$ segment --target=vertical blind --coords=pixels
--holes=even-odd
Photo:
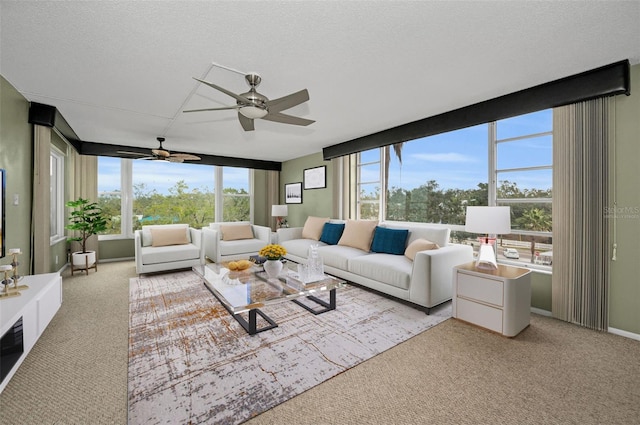
[[[608,147],[611,142],[609,134],[609,110],[610,98],[602,98],[554,108],[553,177],[553,237],[554,253],[552,281],[552,313],[554,317],[597,330],[608,330],[608,304],[609,270],[608,252],[609,242],[609,224],[605,213],[609,197],[608,190]]]

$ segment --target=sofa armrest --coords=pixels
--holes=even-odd
[[[139,275],[142,269],[142,256],[141,252],[142,246],[142,230],[135,230],[134,235],[134,252],[136,264],[136,270]]]
[[[253,225],[254,234],[255,238],[265,242],[265,245],[270,243],[271,241],[271,228],[264,226],[257,225]]]
[[[202,232],[201,230],[193,228],[189,228],[191,239],[191,243],[195,245],[199,248],[200,254],[200,263],[203,264],[205,263],[205,258],[203,241]]]
[[[302,227],[293,227],[291,228],[279,228],[277,231],[277,243],[281,243],[285,241],[297,239],[302,239]]]
[[[450,244],[446,246],[438,249],[417,252],[415,257],[413,267],[410,290],[410,299],[415,300],[419,300],[421,305],[435,306],[452,298],[452,284],[453,268],[458,265],[473,261],[473,249],[470,245],[454,244]]]
[[[205,227],[201,229],[202,234],[201,234],[203,249],[203,256],[208,258],[217,263],[220,261],[219,256],[220,251],[219,249],[220,233],[216,230],[209,227]]]

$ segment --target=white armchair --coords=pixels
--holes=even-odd
[[[201,231],[190,227],[186,224],[170,224],[168,225],[155,225],[143,226],[141,230],[137,230],[134,235],[136,267],[136,272],[139,274],[187,268],[204,264],[204,252]]]
[[[217,263],[224,261],[239,259],[247,259],[251,255],[256,255],[260,249],[271,242],[271,230],[269,227],[256,225],[246,222],[218,222],[214,223],[210,223],[209,227],[202,228],[202,233],[205,257]]]

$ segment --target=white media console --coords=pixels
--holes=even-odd
[[[6,375],[0,384],[0,393],[2,392],[47,326],[60,308],[62,301],[62,279],[59,273],[51,273],[26,276],[19,281],[18,285],[28,285],[28,289],[21,290],[21,295],[0,300],[0,338],[11,332],[11,339],[22,338],[23,351]],[[22,319],[22,326],[13,326]]]

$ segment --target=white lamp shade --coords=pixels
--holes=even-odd
[[[272,214],[270,214],[274,217],[286,217],[288,214],[288,206],[286,205],[272,205]]]
[[[511,232],[510,219],[510,206],[468,206],[466,210],[466,214],[465,231],[473,233],[485,234],[489,235],[508,234]]]

